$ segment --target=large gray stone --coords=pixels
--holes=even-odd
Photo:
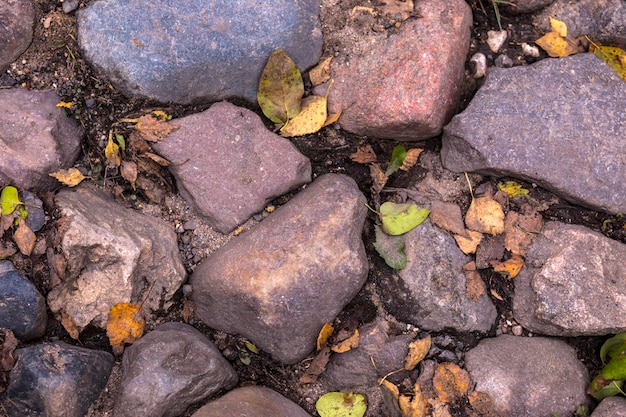
[[[123,375],[120,384],[120,393],[115,403],[113,416],[120,417],[149,416],[154,417],[175,417],[183,414],[189,406],[210,396],[222,389],[231,389],[237,382],[238,378],[235,371],[213,343],[197,330],[188,324],[170,322],[159,326],[126,349],[123,356],[122,369]]]
[[[383,302],[388,311],[400,320],[411,323],[423,329],[438,331],[451,328],[461,332],[479,331],[486,332],[494,325],[497,314],[495,307],[486,294],[481,295],[475,302],[466,296],[466,280],[462,268],[471,258],[463,254],[452,237],[427,220],[405,235],[405,251],[408,263],[404,269],[389,274],[381,283],[381,293]]]
[[[593,412],[590,417],[626,417],[626,399],[622,397],[610,397],[604,399]]]
[[[178,102],[182,103],[218,101],[230,97],[242,97],[255,104],[259,78],[269,56],[276,49],[283,48],[303,71],[317,62],[321,54],[323,41],[318,15],[321,0],[280,0],[259,3],[246,0],[140,0],[129,2],[125,0],[102,0],[90,3],[88,7],[78,12],[78,40],[85,57],[126,96],[144,96],[163,102]]]
[[[194,413],[191,417],[218,417],[235,416],[258,417],[310,417],[309,414],[296,404],[278,393],[268,388],[259,386],[248,386],[233,390],[218,399],[207,404]]]
[[[0,73],[3,73],[9,66],[14,61],[27,49],[32,40],[35,15],[35,10],[31,0],[5,0],[0,3],[0,43],[2,46],[0,49]]]
[[[80,150],[81,132],[75,122],[67,116],[64,109],[55,106],[61,100],[54,92],[44,91],[29,91],[25,89],[0,89],[0,184],[10,183],[22,189],[31,189],[37,191],[49,191],[60,184],[48,174],[62,168],[70,166],[74,163]]]
[[[10,417],[84,417],[93,401],[95,401],[106,384],[114,363],[114,357],[108,352],[93,350],[72,346],[62,342],[41,344],[16,350],[15,353],[17,360],[10,374],[10,382],[4,397],[0,397],[0,402]]]
[[[295,363],[302,359],[315,347],[317,335],[324,324],[331,321],[356,294],[367,278],[368,264],[361,235],[367,210],[365,198],[352,178],[336,174],[327,174],[320,177],[292,199],[250,230],[227,243],[199,265],[191,277],[197,316],[209,326],[231,333],[242,334],[282,363]]]
[[[342,112],[339,122],[342,129],[361,135],[410,141],[430,138],[439,134],[456,110],[459,103],[466,56],[468,52],[472,23],[471,9],[464,0],[425,0],[416,3],[415,12],[420,17],[406,20],[396,33],[379,33],[372,30],[373,18],[361,10],[345,19],[353,21],[342,30],[334,41],[339,43],[336,54],[331,65],[331,72],[335,82],[329,94],[329,108],[331,112]],[[364,19],[362,25],[357,19]]]
[[[476,383],[475,390],[489,394],[499,414],[508,417],[535,417],[572,416],[579,406],[588,403],[585,391],[588,380],[587,368],[577,359],[576,351],[563,341],[538,337],[526,338],[504,335],[495,338],[483,339],[478,346],[467,352],[465,358],[465,367],[470,373],[472,380]]]
[[[153,145],[154,149],[172,163],[169,168],[175,177],[180,194],[193,205],[197,212],[208,218],[212,227],[223,233],[228,233],[255,213],[261,211],[270,200],[311,180],[311,166],[309,160],[296,149],[291,142],[269,131],[258,116],[251,111],[226,102],[213,104],[208,110],[173,121],[180,128],[169,135],[166,140]]]
[[[444,130],[441,156],[445,167],[456,172],[467,171],[499,176],[512,176],[536,183],[573,202],[595,209],[612,213],[626,212],[626,139],[626,83],[607,65],[591,54],[580,54],[575,56],[558,59],[546,59],[529,66],[493,70],[466,110],[453,118]]]
[[[171,298],[185,279],[186,273],[180,258],[176,237],[172,226],[160,220],[123,207],[117,203],[105,192],[87,184],[82,184],[74,189],[63,189],[55,198],[63,218],[59,224],[61,248],[67,264],[66,270],[62,272],[62,283],[49,292],[48,301],[51,311],[61,318],[66,328],[74,326],[80,331],[90,324],[105,328],[110,308],[117,303],[141,303],[145,310],[167,309],[171,304]]]
[[[536,237],[530,247],[526,258],[526,265],[515,279],[515,291],[513,301],[513,312],[517,321],[531,331],[551,335],[563,336],[600,335],[613,334],[626,331],[626,318],[622,312],[626,301],[626,246],[586,227],[555,222],[548,222],[543,228],[541,234]]]
[[[0,328],[8,328],[12,330],[15,336],[23,340],[35,339],[44,335],[46,330],[47,316],[45,300],[33,283],[28,280],[18,272],[10,261],[0,261]]]

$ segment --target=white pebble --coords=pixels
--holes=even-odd
[[[474,67],[474,72],[473,77],[476,79],[482,78],[486,75],[487,67],[487,63],[486,56],[481,53],[476,53],[471,57],[470,62]]]
[[[521,44],[522,50],[524,55],[529,56],[531,56],[537,58],[540,56],[540,52],[537,46],[532,46],[527,43],[523,43]]]
[[[508,36],[506,29],[501,31],[487,31],[488,36],[487,43],[492,52],[497,53],[500,49],[506,40]]]

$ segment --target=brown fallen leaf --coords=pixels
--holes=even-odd
[[[13,239],[17,245],[21,253],[25,256],[30,256],[35,246],[36,238],[35,234],[27,224],[23,218],[19,217],[18,220],[19,224],[13,235]]]
[[[340,353],[344,353],[356,348],[359,346],[359,333],[358,329],[355,329],[352,335],[344,340],[332,346],[331,349],[333,352]]]
[[[195,313],[195,304],[192,300],[186,299],[183,304],[183,307],[182,316],[185,323],[189,323],[190,320],[194,317]]]
[[[383,13],[397,18],[403,20],[405,20],[412,16],[414,9],[414,0],[382,0],[382,5],[377,8]]]
[[[135,128],[146,141],[153,142],[159,142],[167,137],[172,132],[180,128],[177,126],[173,125],[168,122],[159,120],[151,115],[144,115],[139,118],[135,126]]]
[[[413,148],[407,150],[402,164],[399,168],[400,170],[407,171],[415,165],[417,161],[419,156],[425,149],[419,148]]]
[[[166,167],[170,165],[170,162],[166,159],[154,153],[150,152],[145,152],[141,154],[141,157],[145,157],[150,159],[152,160],[161,166]]]
[[[486,287],[481,277],[479,272],[477,271],[475,262],[471,261],[463,266],[463,271],[466,281],[466,297],[473,301],[477,301],[482,295],[486,293]]]
[[[78,169],[74,168],[70,168],[66,169],[61,169],[48,175],[56,178],[60,182],[70,187],[73,187],[77,185],[87,178]]]
[[[467,255],[476,253],[478,247],[481,242],[483,237],[482,233],[471,230],[465,229],[465,236],[461,235],[454,235],[455,240],[457,244],[461,251]]]
[[[325,370],[329,360],[331,352],[330,347],[326,346],[319,351],[307,369],[306,369],[304,374],[300,377],[299,381],[304,384],[309,384],[315,382],[317,379]]]
[[[312,85],[315,86],[319,85],[329,80],[331,75],[330,70],[330,65],[332,60],[332,56],[326,58],[322,61],[309,72],[309,77]]]
[[[468,399],[471,407],[475,411],[482,417],[501,417],[495,410],[495,406],[492,399],[487,393],[478,391],[474,391],[468,395]]]
[[[14,352],[18,345],[18,341],[11,330],[3,327],[0,331],[0,394],[6,391],[9,381],[9,372],[13,369],[16,360]]]
[[[123,161],[121,165],[121,174],[124,179],[129,182],[134,190],[136,189],[135,183],[137,179],[138,172],[137,163],[130,161]]]
[[[510,211],[506,216],[504,226],[505,246],[511,253],[523,256],[527,254],[529,248],[536,235],[541,229],[543,222],[541,215],[536,212],[529,214],[520,214],[514,211]],[[534,231],[526,230],[530,229]]]
[[[129,136],[128,142],[128,146],[132,149],[138,154],[140,155],[146,152],[152,151],[151,147],[143,137],[136,131],[132,131]]]
[[[511,258],[503,262],[492,260],[490,263],[494,270],[496,272],[508,279],[512,279],[516,277],[524,266],[524,260],[520,255],[514,254]]]
[[[468,229],[484,233],[488,233],[492,235],[496,235],[501,234],[504,230],[504,213],[501,205],[491,197],[487,196],[473,199],[466,214],[465,223]]]
[[[433,385],[439,401],[446,403],[455,402],[465,395],[466,395],[469,389],[471,381],[469,374],[457,365],[450,362],[445,362],[436,365],[435,370],[435,374],[433,378]]]
[[[321,351],[322,347],[326,346],[328,339],[332,334],[334,330],[333,324],[329,323],[325,323],[321,330],[320,331],[317,338],[317,351]]]
[[[430,417],[452,417],[449,409],[449,405],[435,398],[431,398],[427,400],[431,408],[431,412]]]
[[[118,303],[110,308],[106,329],[109,341],[115,355],[122,355],[125,343],[132,344],[143,335],[145,323],[141,313],[141,306],[137,304],[125,303]]]
[[[9,241],[0,241],[0,259],[5,259],[15,254],[17,251],[13,243]]]
[[[439,200],[435,200],[431,202],[431,211],[429,216],[431,223],[447,231],[457,235],[468,237],[466,231],[460,207],[457,204],[446,202]]]
[[[68,315],[64,312],[62,312],[61,315],[61,323],[70,336],[71,337],[76,340],[78,340],[80,332],[79,328],[78,327],[72,317]]]
[[[370,175],[372,179],[372,189],[375,194],[380,194],[388,179],[384,172],[378,163],[373,163],[369,165],[370,171]]]
[[[406,359],[405,357],[404,369],[410,371],[414,369],[420,361],[421,361],[425,358],[429,351],[431,347],[431,337],[429,334],[427,337],[414,341],[409,344],[409,349]]]
[[[350,159],[354,162],[358,163],[365,164],[376,162],[377,156],[373,149],[370,145],[362,145],[357,148],[357,151],[350,155]]]

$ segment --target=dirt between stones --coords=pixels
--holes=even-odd
[[[164,107],[144,100],[125,98],[111,87],[106,80],[99,79],[81,56],[76,43],[76,20],[73,14],[63,14],[60,2],[53,0],[35,0],[37,15],[33,44],[0,78],[0,89],[15,85],[27,88],[56,91],[64,100],[77,103],[69,111],[83,127],[86,133],[80,165],[94,172],[104,173],[104,150],[108,130],[113,122],[122,118],[137,116],[140,112],[157,107],[171,114],[175,118],[205,110],[209,105]],[[175,192],[175,184],[166,169],[151,174],[147,179],[154,185],[153,192],[134,192],[119,178],[109,176],[104,185],[112,191],[126,195],[125,205],[172,223],[178,232],[180,250],[186,268],[190,273],[200,261],[228,241],[230,237],[213,232]],[[315,134],[296,138],[292,141],[299,150],[311,160],[315,177],[328,172],[345,173],[356,180],[362,192],[369,198],[371,181],[367,166],[352,162],[349,156],[361,145],[369,144],[382,159],[388,159],[396,143],[352,135],[331,126]],[[351,0],[323,0],[320,14],[325,42],[324,57],[340,53],[347,44],[355,44],[367,51],[367,44],[360,44],[361,34],[375,30],[387,37],[386,31],[395,31],[393,24],[380,17],[359,13],[357,18],[347,18],[354,6],[370,6],[373,1]],[[303,385],[297,380],[307,366],[307,361],[291,366],[279,365],[262,353],[247,366],[231,361],[240,377],[240,385],[257,384],[269,387],[291,399],[313,415],[315,400],[323,393],[319,384]],[[370,322],[379,316],[394,323],[395,319],[384,312],[375,291],[382,275],[388,272],[388,268],[373,249],[372,215],[365,224],[364,237],[371,265],[369,280],[357,296],[338,317],[339,321],[361,324]],[[546,219],[582,224],[626,244],[624,221],[616,221],[614,217],[573,206],[559,199],[544,215]],[[469,57],[479,51],[490,54],[486,42],[487,31],[498,28],[493,11],[476,0],[468,0],[475,17]],[[531,25],[529,17],[523,15],[503,21],[512,37],[508,53],[513,61],[521,55],[519,44],[539,37],[537,30]],[[18,269],[33,281],[45,296],[49,287],[46,257],[23,258],[16,254],[12,259]],[[487,271],[482,277],[489,288],[501,295],[503,300],[494,300],[503,325],[511,316],[512,282],[498,279]],[[119,359],[105,390],[88,415],[92,417],[110,416],[121,374]],[[599,367],[598,348],[603,338],[572,338],[566,340],[577,349],[579,356],[593,375]],[[198,321],[191,321],[193,325],[209,337],[228,358],[243,343],[242,338],[209,329]],[[148,318],[147,331],[161,323],[172,321],[183,321],[183,293],[179,290],[173,308],[159,316]],[[88,329],[80,336],[83,347],[111,351],[105,334],[102,330]],[[426,176],[426,168],[417,166],[408,173],[400,172],[389,181],[388,186],[402,188]],[[61,340],[75,344],[59,323],[50,317],[46,336],[41,341]],[[461,108],[465,107],[482,82],[471,77],[468,62]],[[464,345],[464,351],[476,345],[478,337],[471,334],[440,333]],[[439,153],[440,140],[436,138],[421,144],[428,152]],[[242,226],[246,231],[265,216],[259,213]],[[554,195],[537,189],[537,197],[554,201]],[[469,205],[470,196],[466,195],[458,202],[465,211]],[[280,205],[288,201],[293,193],[276,199],[272,204]],[[86,0],[80,3],[82,8],[91,1]],[[190,416],[196,409],[190,409],[185,415]],[[444,175],[435,171],[435,177]]]

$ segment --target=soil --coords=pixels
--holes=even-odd
[[[99,77],[82,57],[77,44],[75,14],[64,14],[61,2],[51,0],[34,0],[37,9],[36,28],[32,45],[0,78],[0,88],[19,86],[31,89],[56,91],[64,101],[74,103],[68,112],[84,128],[83,153],[76,166],[98,183],[114,192],[122,204],[166,220],[177,228],[182,258],[189,273],[198,263],[232,237],[213,232],[176,193],[175,182],[167,170],[155,164],[142,174],[142,186],[135,192],[118,172],[105,169],[104,149],[111,125],[120,119],[137,117],[152,109],[162,109],[175,118],[205,110],[209,105],[182,106],[178,105],[165,106],[139,99],[128,99],[116,91],[106,80]],[[244,365],[241,360],[245,339],[213,330],[189,317],[189,303],[182,289],[176,296],[174,307],[148,319],[148,329],[166,321],[187,321],[207,335],[230,360],[240,376],[240,385],[259,384],[272,388],[299,404],[312,415],[316,415],[314,404],[322,391],[319,384],[303,385],[298,380],[311,359],[292,366],[279,365],[263,353],[252,355],[250,364]],[[388,160],[396,142],[353,135],[330,126],[315,134],[292,139],[295,146],[311,160],[315,177],[328,172],[345,173],[356,180],[362,192],[370,199],[372,182],[367,166],[353,162],[349,156],[361,145],[370,144],[382,160]],[[341,53],[342,45],[354,41],[363,30],[395,30],[394,22],[365,14],[352,24],[348,17],[354,6],[373,6],[374,1],[354,0],[322,0],[321,19],[326,42],[323,57]],[[379,304],[376,290],[389,270],[373,249],[372,216],[366,225],[364,237],[372,269],[366,285],[338,317],[337,322],[350,327],[370,322],[378,316],[395,321]],[[537,199],[554,202],[543,214],[545,219],[585,225],[626,244],[625,219],[573,206],[543,190],[527,185]],[[488,66],[493,66],[495,58],[486,45],[487,31],[499,29],[493,9],[489,0],[468,0],[474,14],[474,24],[460,111],[466,106],[483,81],[472,78],[469,58],[478,50],[488,56]],[[505,51],[515,65],[526,65],[537,59],[524,57],[520,44],[540,37],[527,15],[515,17],[502,17],[502,24],[510,35]],[[111,351],[105,332],[94,328],[87,329],[77,342],[72,339],[51,314],[44,342],[60,340],[90,348]],[[30,278],[45,296],[51,285],[44,249],[29,258],[14,255],[11,260]],[[487,270],[482,276],[488,287],[501,295],[502,300],[494,300],[499,312],[500,328],[512,320],[511,297],[514,284]],[[577,349],[579,356],[593,376],[599,368],[598,351],[604,338],[572,338],[566,340]],[[120,367],[116,365],[107,387],[88,415],[92,417],[110,416],[120,376]],[[418,165],[408,172],[400,172],[389,181],[388,186],[402,188],[426,175],[426,169]],[[466,351],[477,344],[479,335],[447,333],[432,336],[449,336]],[[436,154],[440,150],[440,137],[416,145]],[[245,223],[242,230],[247,230],[268,213],[264,212]],[[469,194],[465,194],[458,202],[465,210],[469,204]],[[38,236],[50,237],[54,228],[50,224]],[[273,202],[275,206],[284,204],[292,195],[286,195]],[[195,228],[187,230],[182,225],[189,221],[197,223]],[[48,195],[45,199],[49,213],[55,213]],[[80,1],[80,7],[86,6],[91,0]],[[184,414],[190,416],[199,405]],[[465,415],[462,409],[454,415]]]

